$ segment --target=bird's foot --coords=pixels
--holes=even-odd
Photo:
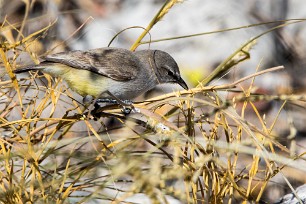
[[[86,104],[91,104],[89,107],[89,113],[93,116],[99,115],[98,114],[100,107],[99,103],[106,103],[110,104],[119,105],[122,107],[121,112],[125,115],[127,115],[131,113],[132,112],[136,113],[140,111],[133,106],[133,101],[129,100],[121,100],[117,98],[116,99],[106,98],[100,98],[93,100],[93,97],[88,95],[83,98],[83,103]]]
[[[128,106],[123,106],[121,110],[124,115],[129,115],[131,113],[140,113],[140,110],[136,108],[132,105],[130,106],[126,107]]]
[[[121,110],[121,112],[125,115],[129,115],[132,111],[132,107],[127,107],[123,106]]]
[[[114,104],[118,104],[117,100],[113,99],[105,98],[100,98],[102,99],[98,99],[97,98],[96,103],[107,103]]]
[[[125,106],[129,106],[133,104],[133,101],[129,100],[125,100],[113,99],[107,98],[103,98],[101,99],[97,99],[97,101],[95,102],[100,103],[106,103],[115,104],[119,104]]]

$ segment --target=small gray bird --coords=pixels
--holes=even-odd
[[[84,97],[89,95],[95,98],[110,98],[110,94],[121,100],[129,100],[133,99],[147,91],[162,83],[177,83],[185,89],[189,89],[184,80],[181,78],[178,66],[174,59],[166,52],[158,50],[144,50],[133,52],[126,49],[116,48],[111,48],[107,47],[85,51],[70,51],[46,56],[40,64],[22,68],[15,70],[14,73],[19,73],[34,70],[39,70],[54,77],[59,77],[63,79],[68,83],[69,87]]]

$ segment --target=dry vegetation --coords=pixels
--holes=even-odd
[[[100,110],[100,118],[93,118],[85,108],[61,80],[35,72],[17,77],[11,71],[19,67],[16,58],[22,53],[27,53],[36,62],[38,57],[28,48],[38,39],[43,37],[53,24],[28,36],[21,35],[24,22],[17,26],[4,21],[0,31],[13,29],[21,34],[13,39],[5,37],[10,32],[2,33],[0,52],[3,72],[0,83],[0,169],[0,203],[85,203],[89,201],[123,203],[136,195],[145,195],[154,203],[168,203],[171,196],[185,203],[232,203],[265,201],[264,196],[274,177],[281,177],[286,183],[288,189],[292,187],[283,171],[305,172],[306,166],[302,154],[296,155],[294,151],[279,143],[274,128],[280,114],[288,102],[304,101],[305,97],[288,95],[277,96],[253,95],[252,90],[254,80],[267,72],[277,71],[283,67],[267,69],[233,83],[220,86],[207,86],[209,82],[249,57],[249,50],[258,36],[248,42],[222,63],[215,72],[189,91],[177,92],[159,96],[134,105],[140,112],[125,116],[120,111],[120,107],[107,106]],[[256,108],[257,101],[280,101],[279,114],[265,116]],[[174,1],[162,8],[131,49],[135,49],[141,42],[143,36],[167,13]],[[245,112],[248,106],[257,116],[253,121],[245,120]],[[242,89],[238,84],[249,80],[249,89]],[[289,22],[283,24],[268,31],[272,32],[279,27],[284,26]],[[226,94],[234,97],[223,97]],[[267,122],[266,117],[272,118]],[[291,142],[295,143],[294,136]]]

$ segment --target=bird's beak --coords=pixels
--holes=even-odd
[[[177,82],[180,86],[186,90],[188,90],[188,87],[185,81],[180,77],[177,79]]]

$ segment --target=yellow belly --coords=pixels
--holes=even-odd
[[[101,75],[85,70],[70,68],[68,71],[60,76],[63,79],[68,83],[69,87],[78,93],[83,96],[90,95],[94,97],[98,97],[104,92],[108,90],[108,79],[105,77]]]

